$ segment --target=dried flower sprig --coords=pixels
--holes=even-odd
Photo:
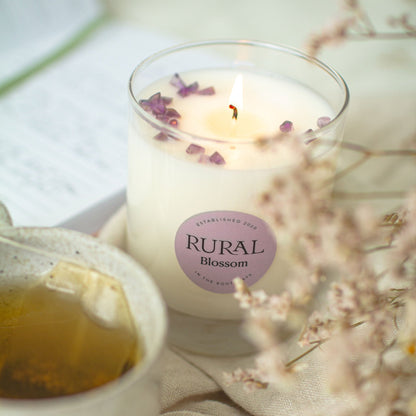
[[[377,30],[370,17],[358,0],[343,0],[342,5],[348,16],[343,16],[332,21],[323,29],[310,37],[305,47],[306,51],[312,56],[317,56],[325,46],[337,45],[348,40],[360,40],[373,39],[394,40],[401,39],[416,38],[416,25],[411,23],[409,14],[404,14],[400,16],[388,18],[388,22],[392,28],[397,28],[401,31],[382,32]]]
[[[329,197],[327,174],[332,168],[319,159],[313,160],[299,140],[282,140],[281,134],[272,139],[265,138],[258,142],[265,147],[277,142],[291,152],[298,162],[297,167],[284,176],[276,178],[272,188],[261,196],[261,205],[280,235],[286,236],[278,248],[284,249],[293,259],[291,272],[283,294],[267,294],[262,291],[251,292],[239,279],[235,280],[236,296],[246,314],[244,327],[258,350],[256,368],[245,370],[238,369],[228,376],[228,380],[243,382],[249,390],[285,385],[292,374],[292,366],[299,366],[303,358],[311,354],[323,354],[324,359],[320,361],[327,374],[330,391],[349,395],[352,410],[336,409],[331,416],[353,415],[358,416],[416,416],[416,191],[333,193],[332,197],[358,199],[383,197],[406,198],[402,208],[381,218],[365,207],[359,206],[353,211],[342,210]],[[390,25],[401,32],[379,32],[358,0],[343,0],[343,6],[349,13],[309,40],[308,51],[315,56],[324,46],[349,40],[370,39],[397,39],[416,38],[416,28],[407,14],[389,20]],[[335,180],[344,177],[370,159],[393,156],[416,157],[415,149],[373,150],[348,141],[338,145],[347,150],[361,154],[358,160],[335,174]],[[307,317],[299,331],[298,345],[307,350],[291,360],[287,344],[279,341],[281,326],[290,321],[292,313],[303,309]],[[309,140],[312,146],[326,143],[319,135]],[[320,294],[318,303],[313,303],[318,290]]]
[[[251,292],[241,279],[237,278],[234,281],[236,289],[234,296],[239,300],[242,308],[248,311],[250,318],[246,323],[245,330],[256,346],[261,352],[256,359],[256,368],[243,370],[238,369],[231,373],[224,373],[225,380],[229,384],[237,382],[243,382],[246,390],[250,392],[260,388],[265,388],[270,384],[277,385],[282,388],[294,382],[293,375],[305,366],[294,362],[290,365],[286,365],[287,357],[287,353],[280,347],[275,324],[277,322],[286,321],[288,313],[292,305],[292,299],[287,291],[280,296],[274,295],[268,297],[264,291],[259,291]]]
[[[269,295],[262,291],[251,292],[241,280],[236,280],[236,297],[246,312],[245,329],[259,351],[255,368],[244,370],[239,369],[228,375],[228,379],[245,383],[248,390],[275,385],[281,387],[293,381],[293,373],[300,370],[301,359],[315,350],[324,351],[330,391],[348,393],[356,405],[355,414],[366,416],[383,412],[387,415],[400,414],[408,416],[407,407],[416,393],[416,367],[410,372],[408,361],[416,358],[416,325],[414,316],[416,305],[416,191],[410,194],[403,209],[380,218],[367,208],[361,206],[350,212],[336,206],[329,198],[325,176],[331,168],[325,161],[312,158],[300,140],[287,140],[287,135],[281,134],[272,139],[264,140],[262,145],[279,145],[296,156],[299,164],[286,175],[275,179],[272,189],[262,195],[261,204],[265,212],[278,231],[277,235],[285,235],[284,245],[278,248],[287,250],[294,259],[290,278],[283,293]],[[284,343],[279,341],[279,325],[290,320],[291,314],[303,309],[307,313],[313,312],[300,332],[299,346],[309,348],[304,353],[291,359]],[[361,163],[373,157],[405,156],[416,157],[414,150],[373,150],[346,141],[343,147],[366,157]],[[319,309],[309,303],[317,289],[326,294],[326,303]],[[382,263],[375,262],[373,257],[383,249]],[[403,315],[407,316],[405,325],[398,324]],[[414,382],[414,389],[399,387]],[[352,170],[347,168],[345,175]]]
[[[384,410],[386,415],[393,415],[398,409],[404,409],[416,393],[416,367],[411,372],[408,360],[416,358],[416,191],[409,196],[404,212],[405,216],[400,219],[395,216],[387,222],[396,226],[390,229],[395,235],[390,255],[386,260],[383,270],[379,271],[364,253],[363,248],[376,237],[381,237],[384,222],[380,224],[377,217],[363,211],[346,214],[333,207],[327,207],[318,220],[322,228],[308,227],[308,244],[303,246],[305,261],[310,267],[317,256],[318,267],[323,271],[329,267],[336,280],[327,289],[328,302],[324,311],[314,311],[301,332],[299,344],[310,348],[305,353],[287,362],[288,352],[279,341],[276,323],[288,317],[292,308],[300,306],[292,289],[282,295],[267,295],[261,291],[251,292],[240,279],[235,281],[236,295],[243,309],[248,311],[246,322],[247,332],[260,351],[256,368],[245,371],[240,369],[230,375],[230,379],[245,382],[250,379],[248,389],[263,388],[270,384],[280,386],[288,382],[293,371],[293,364],[299,370],[299,360],[325,343],[324,351],[329,383],[332,392],[347,392],[357,404],[356,415],[371,415]],[[400,282],[401,288],[385,287],[383,276],[394,274],[392,282]],[[328,238],[333,248],[329,255],[324,255],[329,247],[320,238]],[[400,389],[401,383],[413,383],[414,389]],[[405,325],[398,325],[397,316],[406,315]],[[301,276],[295,276],[302,287],[305,281]],[[320,281],[307,279],[311,283],[318,285]],[[305,241],[298,232],[299,241]]]
[[[406,13],[400,16],[396,17],[392,17],[388,20],[390,25],[393,27],[397,27],[401,29],[410,36],[412,36],[416,35],[416,25],[411,23],[410,20],[410,14]]]

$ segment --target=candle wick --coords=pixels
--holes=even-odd
[[[237,107],[231,104],[230,103],[229,108],[233,110],[233,112],[232,119],[233,119],[237,120],[238,116],[238,112]]]

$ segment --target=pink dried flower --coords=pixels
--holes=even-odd
[[[310,317],[309,317],[307,326],[303,330],[299,340],[299,345],[303,347],[311,345],[313,343],[326,341],[332,335],[334,328],[334,321],[328,319],[324,319],[319,311],[314,311]]]
[[[358,390],[360,382],[357,372],[357,364],[354,360],[354,357],[357,350],[356,342],[356,336],[354,332],[341,332],[326,342],[322,350],[325,355],[325,359],[332,364],[327,366],[329,387],[332,392],[337,393],[343,391],[353,392]]]
[[[347,9],[352,10],[356,10],[360,7],[359,6],[358,0],[342,0],[342,6],[346,8]]]
[[[326,27],[319,33],[314,34],[310,37],[306,47],[307,52],[312,56],[316,56],[324,46],[329,45],[333,45],[338,44],[346,39],[348,34],[348,30],[356,25],[356,17],[349,17],[335,20],[332,23]]]
[[[292,306],[292,298],[288,291],[282,293],[282,295],[274,295],[268,296],[263,290],[251,291],[240,278],[235,278],[233,281],[236,291],[233,296],[239,301],[241,309],[248,309],[252,317],[258,316],[263,317],[266,315],[272,322],[285,321]]]
[[[334,283],[331,285],[331,289],[328,295],[329,299],[329,307],[331,312],[335,317],[339,318],[343,318],[349,315],[354,314],[359,306],[359,302],[357,290],[355,286],[355,282],[345,282],[341,283]]]
[[[251,393],[257,390],[266,388],[270,383],[282,389],[286,389],[292,387],[295,381],[294,374],[299,371],[305,368],[305,364],[295,364],[288,367],[285,363],[285,357],[278,346],[274,345],[256,357],[256,368],[252,369],[242,370],[240,367],[231,373],[223,373],[224,381],[228,385],[238,382],[244,383],[244,388],[247,392]]]
[[[388,308],[388,304],[386,301],[386,307],[380,307],[367,313],[366,319],[364,327],[366,332],[366,344],[369,354],[376,354],[384,350],[386,346],[392,340],[392,335],[396,333],[395,322],[395,314],[392,310]]]
[[[400,226],[395,231],[393,235],[392,248],[390,251],[388,258],[388,267],[391,274],[397,279],[402,280],[411,278],[414,282],[414,271],[416,267],[416,191],[412,191],[407,198],[403,214],[398,224]]]
[[[294,374],[304,368],[305,364],[297,364],[290,366],[286,366],[286,357],[278,346],[276,345],[260,353],[256,359],[257,368],[262,381],[272,384],[281,389],[286,389],[292,387],[295,381]]]
[[[407,33],[412,34],[416,34],[416,25],[411,23],[410,20],[410,16],[407,12],[397,17],[391,17],[389,20],[389,24],[394,27],[398,27],[404,29]]]
[[[259,381],[260,375],[258,369],[253,369],[243,370],[239,368],[230,373],[223,373],[224,380],[226,385],[230,385],[236,383],[241,382],[244,384],[244,388],[246,392],[251,393],[259,389],[263,389],[267,387],[267,383]]]
[[[248,291],[246,292],[241,292],[237,291],[234,296],[240,303],[240,307],[243,309],[248,309],[252,310],[259,307],[263,305],[268,298],[265,292],[261,290],[253,292]],[[234,279],[234,285],[236,280]]]
[[[268,297],[268,303],[267,308],[270,315],[270,319],[275,322],[278,321],[286,321],[288,317],[290,311],[293,305],[292,301],[292,297],[288,291],[284,291],[281,295],[272,295]]]
[[[335,167],[325,161],[312,159],[301,140],[288,140],[283,133],[271,138],[265,138],[260,142],[264,146],[270,146],[295,160],[294,168],[275,179],[272,188],[261,197],[261,206],[277,230],[279,248],[293,258],[284,294],[268,295],[263,291],[250,291],[242,282],[236,281],[236,296],[245,310],[247,334],[260,351],[256,360],[257,368],[249,371],[254,380],[279,386],[290,378],[292,365],[314,350],[324,353],[321,367],[326,369],[331,392],[348,394],[350,412],[337,408],[333,416],[410,415],[408,403],[416,409],[416,374],[413,360],[416,355],[416,191],[409,195],[404,208],[382,220],[369,209],[361,206],[346,210],[333,204],[324,185],[330,184]],[[377,37],[377,33],[365,11],[360,6],[358,0],[345,0],[345,5],[354,15],[336,23],[313,39],[310,45],[315,54],[323,45],[353,37]],[[280,341],[281,332],[277,323],[310,310],[310,299],[317,310],[310,316],[299,339],[300,346],[310,346],[307,351],[285,364],[289,347]],[[395,151],[373,151],[356,144],[351,143],[344,148],[361,153],[363,160],[374,155],[394,155]],[[405,36],[414,36],[413,29],[406,16],[398,24],[406,30]],[[320,117],[316,122],[321,129],[331,121],[329,117]],[[335,177],[341,177],[351,170],[349,166]],[[412,151],[403,150],[402,154],[415,155]]]

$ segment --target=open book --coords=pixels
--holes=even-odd
[[[58,0],[54,2],[34,0],[12,3],[2,15],[6,25],[1,25],[0,74],[0,198],[9,209],[15,225],[45,226],[62,225],[88,232],[96,231],[107,217],[123,202],[127,176],[127,129],[128,107],[127,83],[132,70],[144,58],[160,49],[171,45],[173,41],[137,28],[103,20],[103,12],[99,4],[93,0]],[[16,24],[25,22],[27,37],[11,37],[14,16]],[[16,42],[5,42],[6,34]],[[39,13],[39,7],[46,9]],[[21,3],[27,4],[23,10]]]

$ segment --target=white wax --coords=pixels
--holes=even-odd
[[[232,110],[228,108],[230,93],[236,77],[240,72],[228,70],[206,71],[181,74],[186,84],[198,81],[201,88],[213,86],[217,94],[210,96],[192,95],[182,98],[169,83],[169,79],[163,79],[136,94],[138,99],[146,99],[156,92],[174,98],[169,107],[173,107],[181,114],[179,130],[213,139],[229,139],[223,142],[196,139],[192,142],[204,147],[208,156],[217,150],[226,160],[226,165],[198,164],[199,155],[190,155],[185,152],[190,143],[184,140],[160,142],[152,138],[159,132],[134,113],[131,118],[129,134],[128,233],[128,251],[143,264],[157,282],[168,305],[175,310],[200,317],[223,319],[238,319],[240,315],[239,307],[231,294],[221,294],[210,292],[196,285],[185,275],[177,261],[174,246],[176,232],[182,223],[190,217],[203,212],[229,210],[249,213],[262,218],[263,214],[258,207],[258,196],[269,187],[272,180],[276,175],[284,175],[290,163],[285,155],[265,151],[248,139],[277,133],[280,124],[286,120],[292,121],[296,131],[303,132],[310,128],[316,129],[316,120],[321,116],[333,117],[334,111],[321,97],[305,87],[285,79],[268,77],[243,71],[243,107],[239,109],[238,120],[232,120]],[[272,293],[282,290],[289,268],[282,250],[278,250],[271,267],[261,279],[251,287],[255,290],[261,288]],[[244,119],[248,120],[243,130],[237,126]],[[213,114],[221,120],[213,122]]]
[[[248,72],[243,73],[229,70],[218,70],[214,71],[202,71],[181,75],[187,85],[197,80],[201,89],[214,85],[216,93],[212,96],[194,95],[182,98],[176,93],[177,89],[166,80],[160,82],[166,85],[154,84],[142,92],[144,96],[160,90],[163,95],[174,98],[171,105],[183,116],[180,120],[180,130],[196,135],[216,139],[236,139],[247,138],[252,139],[260,136],[273,134],[278,131],[280,124],[286,120],[294,122],[295,129],[299,132],[317,128],[316,122],[318,117],[328,115],[333,115],[333,111],[323,99],[303,86],[283,78],[277,78],[267,77]],[[238,94],[233,100],[231,92],[238,75],[242,75],[242,97]],[[238,107],[238,121],[232,121],[232,110],[228,108],[230,103]]]

